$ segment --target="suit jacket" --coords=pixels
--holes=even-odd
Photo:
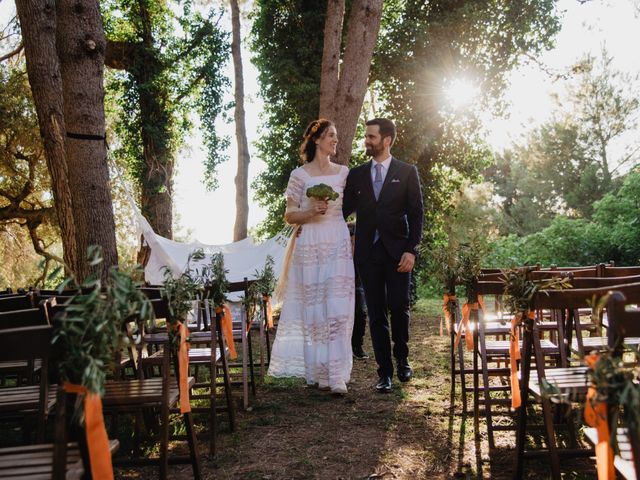
[[[398,261],[404,252],[410,252],[417,256],[422,233],[423,217],[423,203],[420,183],[416,167],[392,157],[378,200],[376,201],[373,189],[371,169],[371,161],[350,170],[346,183],[343,200],[343,213],[345,218],[356,211],[355,261],[361,263],[367,260],[373,244],[376,228],[388,253]]]

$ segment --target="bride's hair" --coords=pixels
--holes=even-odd
[[[330,126],[334,125],[332,121],[322,118],[314,120],[309,124],[305,130],[304,137],[299,149],[300,157],[303,163],[308,163],[314,160],[316,150],[316,145],[315,140],[322,137],[324,133]]]

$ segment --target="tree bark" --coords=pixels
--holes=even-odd
[[[327,14],[325,22],[323,54],[321,76],[320,117],[328,118],[335,123],[339,138],[335,162],[348,165],[350,161],[353,140],[367,89],[369,72],[381,20],[383,0],[353,0],[349,15],[347,36],[342,65],[340,66],[340,49],[342,41],[342,25],[344,16],[345,0],[329,0],[327,6]]]
[[[248,200],[248,173],[250,160],[245,121],[243,70],[241,52],[241,29],[239,5],[237,0],[230,0],[230,4],[232,16],[232,42],[231,47],[234,66],[235,100],[235,109],[234,114],[238,155],[238,165],[235,179],[236,193],[236,214],[233,240],[238,241],[247,237],[249,205]]]
[[[76,238],[76,229],[73,215],[74,209],[69,185],[65,143],[66,131],[63,104],[63,88],[55,42],[56,14],[54,1],[16,0],[16,6],[21,26],[28,75],[38,119],[40,131],[43,140],[47,165],[51,178],[52,190],[63,247],[65,267],[76,274],[83,259],[78,253]]]
[[[115,226],[106,153],[103,79],[104,61],[106,42],[98,2],[94,0],[58,0],[56,4],[57,12],[56,41],[63,87],[64,113],[67,137],[66,145],[69,180],[74,207],[74,219],[76,227],[76,239],[79,250],[85,255],[90,244],[102,246],[103,264],[102,275],[106,280],[107,268],[118,264],[115,233]],[[77,276],[81,282],[90,272],[88,266],[84,260]]]
[[[338,85],[334,101],[334,122],[340,138],[337,149],[337,161],[342,164],[349,165],[353,141],[365,94],[367,89],[369,72],[380,24],[382,13],[383,0],[354,0],[350,11],[346,44],[343,62],[340,72]]]
[[[333,120],[335,113],[335,97],[338,88],[339,74],[340,70],[339,66],[341,49],[342,31],[345,9],[345,0],[328,0],[324,31],[320,89],[320,108],[319,117]]]
[[[139,101],[140,117],[147,120],[141,126],[140,134],[142,139],[144,170],[140,179],[141,189],[140,207],[141,211],[156,233],[166,238],[172,239],[172,196],[174,161],[173,155],[168,146],[168,141],[157,141],[158,135],[167,140],[170,134],[166,127],[171,121],[163,103],[168,95],[163,86],[157,79],[163,68],[154,51],[151,21],[148,12],[144,11],[140,18],[143,23],[142,30],[142,41],[137,43],[106,40],[105,65],[110,68],[129,71],[138,85],[145,85],[140,90]],[[137,64],[144,64],[146,68],[138,69],[132,68]],[[146,8],[141,3],[141,9]]]

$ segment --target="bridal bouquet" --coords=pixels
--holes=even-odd
[[[319,184],[311,187],[306,191],[306,196],[310,198],[314,198],[318,200],[330,200],[335,201],[340,195],[330,186],[323,183]]]

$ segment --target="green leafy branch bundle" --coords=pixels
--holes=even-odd
[[[477,239],[460,244],[457,254],[457,266],[458,280],[464,287],[467,298],[470,298],[476,288],[477,280],[480,274],[482,262],[487,252],[486,243],[482,243]]]
[[[189,254],[185,270],[177,277],[174,276],[170,268],[165,266],[163,270],[164,279],[163,284],[164,289],[163,294],[168,303],[169,310],[172,318],[167,320],[173,325],[179,321],[184,322],[188,313],[193,307],[193,303],[202,287],[201,283],[196,271],[191,266],[192,262],[204,260],[204,253],[202,249],[198,249]]]
[[[514,269],[502,270],[502,276],[505,287],[504,292],[504,303],[510,314],[514,315],[521,314],[525,318],[533,306],[533,300],[535,296],[539,291],[570,288],[569,278],[565,277],[555,277],[547,279],[531,279],[530,273],[536,268],[527,266]]]
[[[102,285],[99,271],[92,274],[80,285],[82,289],[68,301],[63,314],[56,320],[54,336],[52,341],[56,347],[57,364],[62,378],[71,383],[82,385],[92,392],[102,395],[107,374],[113,369],[116,352],[126,344],[127,338],[124,332],[125,323],[135,317],[144,321],[151,320],[153,313],[149,300],[139,289],[141,283],[133,279],[139,276],[139,271],[131,272],[122,271],[115,267],[110,267],[107,283]],[[88,250],[88,263],[95,270],[101,270],[103,261],[101,247],[91,246]],[[59,286],[59,291],[64,290],[66,286],[77,281],[73,278],[68,278]]]
[[[600,355],[593,369],[589,369],[588,374],[597,391],[596,402],[604,402],[611,406],[622,406],[622,422],[631,434],[637,436],[640,428],[640,353],[636,350],[624,354],[633,357],[632,361],[625,362],[611,350],[607,350]],[[615,433],[620,415],[620,408],[612,408],[608,417],[609,431]],[[616,434],[610,435],[612,449],[618,454],[619,450],[617,443]]]
[[[219,252],[212,255],[210,263],[204,266],[199,274],[199,278],[205,290],[205,294],[211,301],[216,308],[222,308],[227,301],[228,283],[226,276],[228,272],[224,265],[224,255]]]
[[[256,281],[249,286],[246,298],[243,299],[243,303],[249,319],[253,318],[255,314],[255,306],[263,301],[263,296],[272,296],[277,281],[274,270],[274,260],[271,255],[267,255],[264,267],[262,270],[256,270],[254,274]]]

